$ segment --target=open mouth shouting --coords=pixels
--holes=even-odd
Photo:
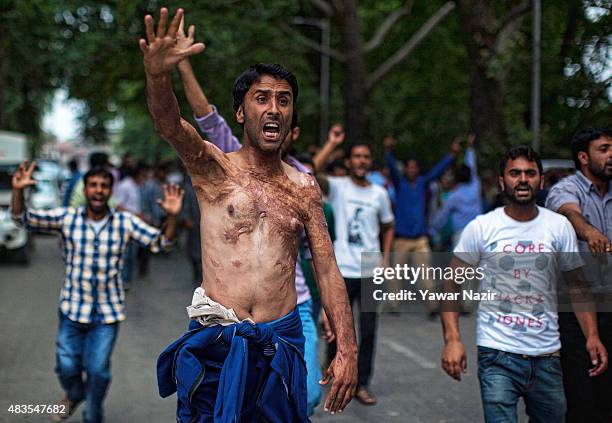
[[[516,187],[514,191],[517,198],[529,198],[532,194],[532,190],[530,186],[528,186],[522,185],[524,186],[520,186]]]
[[[90,199],[90,204],[92,208],[97,209],[104,207],[105,203],[104,197],[100,196],[95,196]]]
[[[264,139],[267,141],[277,142],[280,141],[280,126],[278,122],[271,121],[264,123],[263,127],[263,131]]]

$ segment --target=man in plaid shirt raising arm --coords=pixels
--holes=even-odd
[[[36,164],[23,162],[12,178],[12,213],[15,220],[33,230],[59,232],[62,240],[65,269],[64,284],[60,294],[59,317],[59,330],[57,339],[56,372],[66,395],[62,402],[65,407],[64,412],[53,416],[56,421],[67,419],[81,401],[86,400],[83,422],[101,422],[103,418],[102,403],[111,379],[110,366],[110,357],[118,332],[119,322],[124,320],[124,285],[121,277],[125,251],[129,242],[134,241],[154,252],[170,249],[175,238],[177,216],[180,211],[183,194],[182,189],[175,186],[164,186],[164,199],[157,200],[167,215],[166,226],[160,230],[149,225],[133,214],[125,211],[117,211],[107,206],[113,184],[113,175],[107,170],[100,167],[92,169],[84,175],[84,191],[86,207],[62,207],[49,210],[34,210],[25,208],[24,189],[36,183],[32,176]],[[86,372],[86,385],[81,375]]]

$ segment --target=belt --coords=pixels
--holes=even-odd
[[[519,356],[524,359],[541,358],[556,357],[560,357],[561,355],[560,350],[554,352],[533,356],[521,354],[514,354],[518,356]]]

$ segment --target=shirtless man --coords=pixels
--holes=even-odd
[[[338,270],[322,210],[321,192],[313,177],[299,172],[281,161],[281,145],[289,130],[298,92],[295,76],[278,65],[255,65],[241,75],[234,84],[234,103],[237,121],[243,126],[243,147],[235,153],[225,154],[209,142],[202,140],[195,129],[182,118],[173,92],[170,73],[183,58],[201,52],[205,46],[199,42],[186,49],[177,48],[175,38],[183,12],[180,8],[168,26],[168,10],[162,7],[156,34],[150,14],[145,17],[146,38],[139,41],[144,57],[149,109],[158,133],[174,147],[190,173],[201,211],[201,238],[203,265],[206,270],[202,286],[196,290],[193,303],[188,309],[191,317],[190,330],[159,356],[158,371],[160,394],[166,396],[178,391],[178,421],[239,421],[306,421],[305,367],[302,356],[304,341],[296,309],[295,266],[300,232],[305,229],[309,240],[324,307],[331,318],[338,341],[338,354],[328,369],[322,383],[333,381],[324,409],[333,413],[344,409],[355,393],[357,352],[352,317],[343,280]]]

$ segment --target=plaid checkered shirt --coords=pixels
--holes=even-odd
[[[34,231],[59,232],[62,240],[65,269],[64,283],[60,295],[60,310],[70,320],[81,323],[91,323],[94,312],[103,323],[109,324],[125,320],[124,308],[125,294],[121,271],[124,261],[124,254],[129,242],[133,241],[155,253],[161,250],[169,250],[173,243],[165,239],[160,230],[149,225],[132,213],[111,209],[103,226],[97,231],[87,218],[85,207],[62,207],[49,210],[28,210],[18,221]]]

